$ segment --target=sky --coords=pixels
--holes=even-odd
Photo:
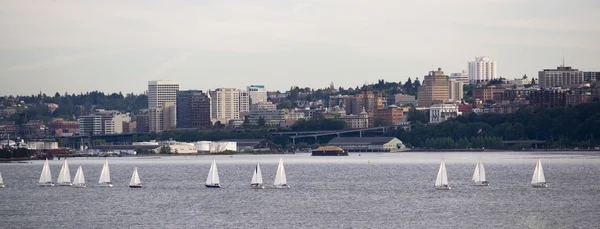
[[[180,88],[207,90],[222,87],[244,88],[253,84],[263,84],[267,89],[284,91],[293,86],[323,88],[333,82],[336,87],[354,87],[382,79],[396,82],[418,77],[422,79],[430,70],[440,68],[447,73],[460,72],[477,56],[487,56],[496,61],[499,75],[509,79],[524,76],[536,76],[538,71],[561,65],[564,57],[566,65],[585,71],[600,71],[600,0],[420,0],[416,1],[394,0],[247,0],[94,1],[66,0],[12,1],[0,0],[0,95],[27,95],[40,93],[77,93],[96,90],[106,92],[143,93],[149,80],[172,80],[180,83]]]

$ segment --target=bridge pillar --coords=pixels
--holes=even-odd
[[[294,146],[295,144],[295,139],[297,138],[292,138],[293,142]]]
[[[363,130],[359,131],[359,136],[362,137],[363,131],[361,131]]]

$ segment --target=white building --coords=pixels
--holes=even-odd
[[[282,109],[280,110],[259,110],[251,111],[248,119],[250,123],[258,124],[258,121],[261,117],[265,119],[265,124],[272,126],[279,126],[287,120],[296,120],[304,118],[304,113],[296,112],[292,110],[292,111]]]
[[[361,128],[368,128],[369,126],[369,116],[367,112],[366,112],[363,107],[363,111],[357,115],[352,114],[348,115],[344,114],[339,118],[347,123],[347,127],[354,129]]]
[[[78,120],[79,127],[79,134],[83,136],[87,136],[105,134],[119,134],[123,133],[123,122],[130,122],[131,118],[129,113],[121,113],[117,111],[109,110],[98,109],[92,113],[88,115],[80,116]]]
[[[267,90],[265,89],[264,85],[252,85],[248,87],[247,88],[247,92],[248,90],[250,100],[250,104],[256,104],[262,102],[267,102],[267,98],[268,98],[267,94]]]
[[[464,95],[464,86],[463,82],[455,79],[450,79],[449,82],[449,100],[452,101],[460,101],[463,99]]]
[[[462,72],[460,73],[452,73],[449,75],[449,79],[451,80],[455,80],[463,82],[465,84],[469,84],[469,75],[467,71],[468,70],[462,70]]]
[[[430,123],[440,123],[449,119],[450,118],[454,118],[460,115],[462,115],[462,112],[459,112],[459,108],[457,104],[451,103],[453,104],[447,104],[443,103],[445,104],[435,104],[430,107]]]
[[[250,109],[251,111],[260,110],[275,110],[277,109],[277,105],[272,103],[273,102],[259,102],[257,103],[251,104],[251,108]]]
[[[468,69],[469,79],[470,83],[475,84],[481,82],[486,82],[497,78],[497,65],[495,61],[491,61],[488,57],[475,57],[475,61],[469,62],[468,65]]]
[[[210,92],[211,102],[212,103],[211,118],[215,124],[218,120],[223,124],[228,124],[229,120],[236,119],[240,119],[240,90],[233,88],[220,88]]]
[[[159,132],[173,128],[176,126],[176,95],[179,88],[179,84],[171,81],[157,80],[159,81],[148,81],[148,98],[149,120],[149,130],[152,132]],[[165,119],[165,114],[169,118]]]

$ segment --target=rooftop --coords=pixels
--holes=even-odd
[[[330,145],[346,145],[350,144],[354,145],[359,144],[382,145],[387,143],[395,139],[395,137],[336,137],[329,142]]]

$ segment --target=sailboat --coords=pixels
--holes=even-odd
[[[5,186],[3,182],[3,179],[1,173],[0,174],[0,188],[4,188]]]
[[[260,167],[260,166],[257,162],[251,182],[251,186],[252,188],[261,189],[265,188],[264,184],[263,183],[262,175]]]
[[[57,184],[60,186],[70,186],[72,185],[71,181],[70,172],[68,164],[66,157],[59,173],[59,178],[58,176]]]
[[[110,180],[110,172],[107,159],[106,159],[102,169],[99,181],[100,186],[105,187],[113,187],[113,185],[111,181]]]
[[[474,183],[473,185],[480,186],[488,186],[489,184],[490,183],[486,180],[485,169],[485,168],[481,160],[479,160],[475,168],[473,175],[472,180]]]
[[[129,186],[131,188],[142,188],[142,186],[138,173],[137,167],[135,167],[130,181]]]
[[[205,186],[209,188],[220,188],[221,186],[219,182],[219,178],[218,171],[215,158],[213,161],[209,170],[209,172],[206,181]]]
[[[73,187],[79,188],[83,188],[86,187],[84,175],[83,171],[81,166],[79,166],[73,181]]]
[[[48,159],[46,159],[44,163],[42,171],[40,176],[39,183],[40,186],[53,186],[55,185],[52,181],[51,171],[50,170]]]
[[[543,169],[542,164],[540,159],[538,159],[534,172],[531,183],[534,188],[543,188],[548,187],[548,184],[546,182]]]
[[[290,188],[289,184],[288,186],[284,167],[282,158],[280,158],[277,170],[276,177],[275,176],[274,186],[277,188]]]
[[[439,190],[451,190],[451,188],[448,183],[448,179],[446,169],[446,167],[443,159],[442,159],[439,170],[437,176],[435,184],[436,189]]]

